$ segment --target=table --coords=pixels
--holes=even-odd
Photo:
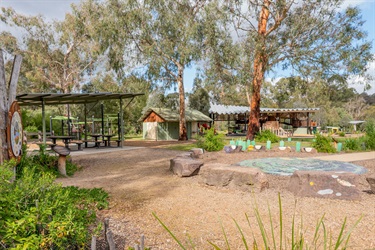
[[[69,148],[69,141],[75,138],[75,136],[49,136],[48,138],[52,140],[53,144],[56,144],[57,139],[61,139],[64,143],[66,148],[70,149]]]
[[[107,138],[107,140],[105,140],[105,146],[110,147],[111,147],[110,141],[111,137],[116,136],[112,134],[113,135],[104,135],[102,136]]]
[[[99,148],[100,146],[101,141],[98,141],[99,136],[100,137],[104,137],[103,136],[102,134],[91,134],[90,136],[94,138],[95,142],[95,147]]]

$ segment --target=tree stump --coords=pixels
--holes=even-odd
[[[56,146],[52,148],[58,155],[59,153],[58,164],[58,170],[61,175],[66,176],[67,176],[66,171],[66,155],[67,157],[70,153],[70,150],[65,147],[61,146]]]

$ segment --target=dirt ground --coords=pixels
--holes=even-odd
[[[362,219],[352,234],[349,249],[375,249],[375,194],[371,194],[365,175],[360,178],[361,201],[350,201],[316,198],[296,197],[286,189],[289,177],[267,175],[271,187],[264,191],[245,192],[231,189],[206,186],[199,183],[199,176],[180,178],[169,172],[170,160],[182,152],[163,148],[164,144],[171,143],[141,142],[127,141],[124,146],[143,146],[144,148],[100,154],[100,148],[97,154],[73,156],[72,160],[83,168],[72,177],[57,179],[65,185],[73,185],[86,188],[101,187],[110,194],[110,205],[108,209],[99,212],[100,219],[109,218],[117,249],[126,249],[139,243],[140,236],[145,235],[145,245],[153,249],[180,249],[178,245],[151,213],[156,214],[188,249],[213,249],[208,240],[226,249],[222,228],[224,228],[232,249],[244,249],[240,233],[235,222],[240,226],[249,244],[253,243],[253,234],[258,243],[262,242],[256,221],[254,207],[258,207],[269,234],[270,223],[268,213],[271,213],[276,234],[280,235],[278,195],[279,191],[282,199],[283,231],[290,242],[293,215],[295,215],[296,230],[302,226],[307,243],[311,242],[317,221],[324,215],[325,226],[335,239],[346,216],[348,226],[353,225],[362,215]],[[214,152],[204,154],[203,162],[236,163],[245,159],[269,157],[312,157],[320,154],[273,152],[245,152],[230,154],[223,152]],[[375,173],[375,160],[354,162],[369,169],[368,174]]]

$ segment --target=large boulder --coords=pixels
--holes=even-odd
[[[203,164],[203,162],[186,156],[179,156],[175,158],[170,160],[170,169],[172,172],[180,177],[187,177],[192,176],[198,174],[200,168]]]
[[[201,167],[199,174],[201,176],[200,181],[201,183],[212,186],[226,187],[238,189],[247,191],[257,189],[261,191],[269,187],[269,183],[266,176],[263,172],[258,169],[245,167],[236,166],[225,164],[211,163],[213,164],[208,164]]]
[[[370,186],[372,193],[375,194],[375,174],[373,174],[368,176],[367,175],[366,179]]]
[[[289,184],[289,190],[293,193],[298,196],[305,197],[310,197],[329,198],[333,199],[356,200],[361,200],[360,192],[357,187],[359,181],[359,177],[357,174],[351,173],[315,171],[295,171],[291,177]]]

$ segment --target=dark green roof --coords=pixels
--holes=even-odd
[[[178,122],[179,120],[179,110],[174,110],[166,108],[150,108],[146,110],[138,121],[144,122],[143,121],[153,112],[154,112],[163,119],[168,122]],[[201,112],[197,110],[190,109],[186,109],[185,112],[185,118],[187,122],[193,122],[191,121],[198,122],[208,122],[212,121],[212,119]]]
[[[16,98],[20,106],[37,106],[48,105],[76,104],[94,103],[102,100],[123,99],[133,98],[137,96],[144,95],[143,93],[114,93],[107,92],[103,93],[63,93],[65,94],[57,93],[38,93],[20,94],[16,96]]]

